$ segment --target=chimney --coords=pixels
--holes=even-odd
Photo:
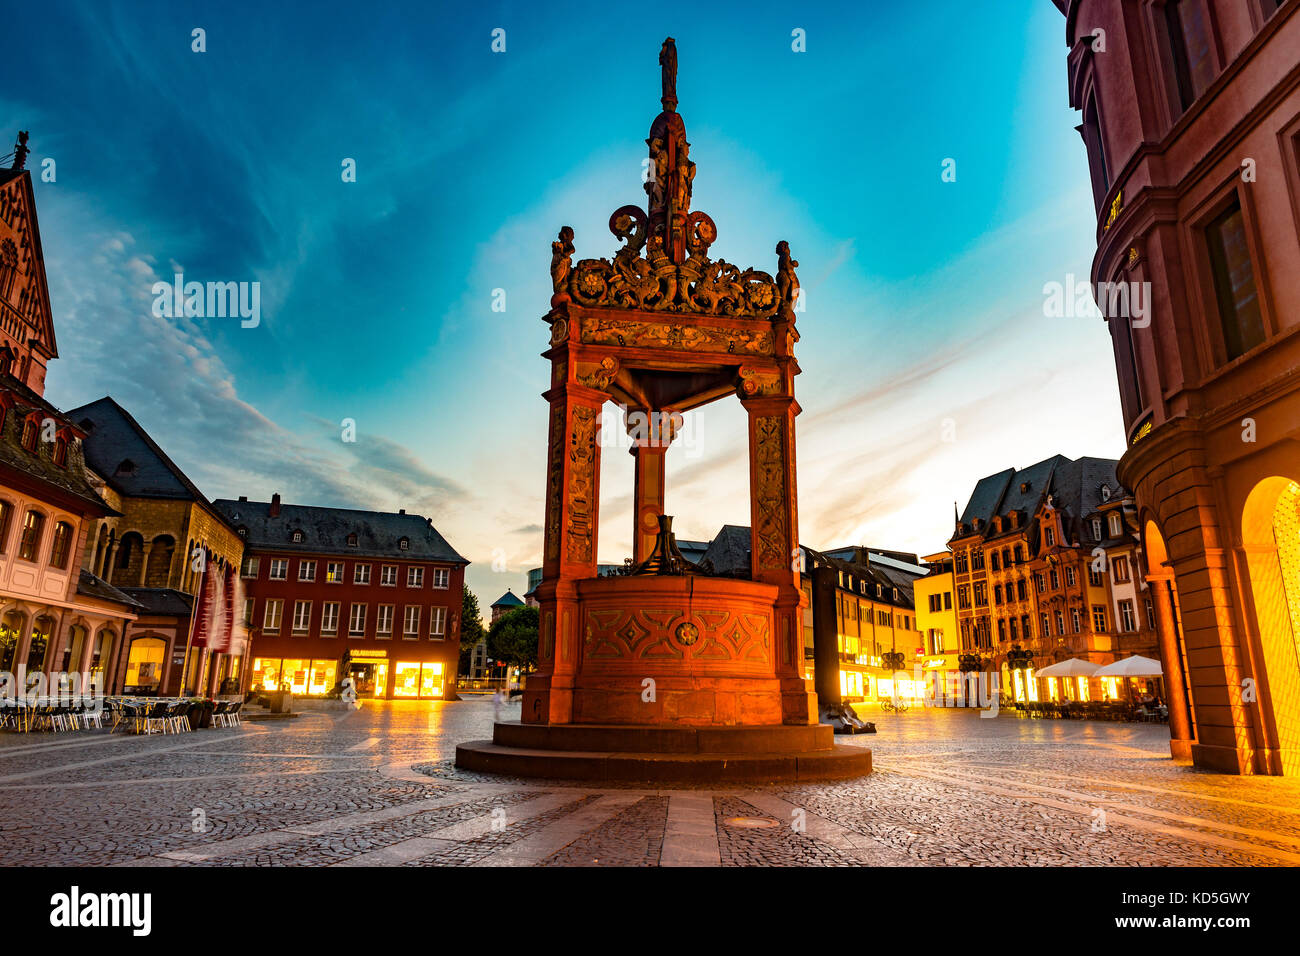
[[[404,515],[406,514],[406,510],[403,508],[399,510],[399,514]]]
[[[281,506],[281,497],[279,493],[275,493],[274,492],[269,510],[269,517],[279,517]]]
[[[241,495],[238,500],[241,502],[247,502],[249,498],[245,495]]]

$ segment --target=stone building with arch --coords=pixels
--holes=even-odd
[[[1112,339],[1129,446],[1117,474],[1134,493],[1170,702],[1171,752],[1204,768],[1233,773],[1300,775],[1300,64],[1300,2],[1276,0],[1053,0],[1066,17],[1069,104],[1080,111],[1097,217],[1093,288],[1149,288],[1148,309],[1141,319],[1128,316],[1124,297],[1098,296]]]
[[[100,519],[86,536],[83,549],[86,567],[141,606],[129,630],[116,669],[115,691],[172,695],[183,692],[215,694],[228,679],[244,685],[242,652],[214,653],[192,646],[186,663],[194,601],[200,578],[193,559],[197,548],[204,553],[207,566],[223,574],[227,568],[237,575],[245,544],[230,524],[130,413],[109,396],[66,413],[84,434],[85,459],[97,491],[115,512]]]

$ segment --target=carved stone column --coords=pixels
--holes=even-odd
[[[752,579],[779,587],[775,610],[774,651],[776,674],[781,683],[783,723],[791,724],[817,723],[816,695],[802,675],[802,609],[807,602],[800,588],[794,420],[801,409],[791,395],[741,398],[749,419]]]
[[[634,461],[634,517],[633,562],[639,563],[645,560],[653,550],[658,532],[658,516],[664,513],[666,486],[665,456],[675,434],[680,417],[675,412],[657,412],[642,409],[629,412],[626,424],[627,430],[634,443],[630,451]]]
[[[597,576],[597,540],[600,460],[599,429],[601,408],[607,396],[603,391],[563,379],[564,361],[555,361],[556,377],[562,380],[544,395],[550,404],[546,503],[542,583],[537,590],[540,614],[538,673],[530,676],[526,688],[521,719],[528,723],[567,723],[571,720],[580,646],[579,631],[581,625],[577,581]]]

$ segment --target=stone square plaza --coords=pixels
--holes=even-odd
[[[875,758],[872,774],[848,782],[720,788],[609,787],[468,773],[452,765],[456,743],[490,736],[495,706],[487,698],[450,703],[368,702],[359,710],[308,712],[283,720],[246,720],[240,729],[210,729],[182,735],[0,735],[0,856],[6,865],[195,867],[518,866],[933,866],[1274,867],[1300,864],[1300,782],[1292,778],[1224,776],[1177,764],[1169,757],[1166,725],[979,717],[980,711],[914,708],[900,714],[873,714],[879,733],[855,736],[845,746],[869,742]],[[519,704],[503,705],[502,719],[518,719]]]

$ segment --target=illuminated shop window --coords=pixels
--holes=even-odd
[[[314,695],[329,693],[336,683],[337,661],[331,660],[312,660],[309,683],[307,692]]]

